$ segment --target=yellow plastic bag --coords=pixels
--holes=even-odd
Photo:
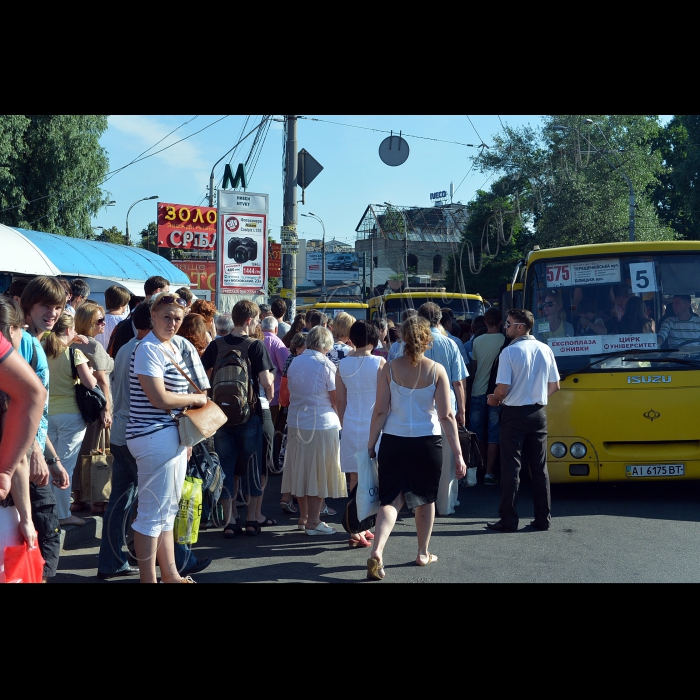
[[[202,480],[191,476],[186,476],[174,525],[174,539],[177,544],[193,544],[197,542],[202,512]]]

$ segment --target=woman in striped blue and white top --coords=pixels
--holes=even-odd
[[[135,533],[134,541],[142,583],[156,583],[156,559],[161,571],[161,580],[166,583],[193,582],[190,578],[181,578],[175,565],[173,529],[186,472],[188,449],[181,446],[176,420],[170,415],[179,413],[185,408],[203,406],[207,400],[206,395],[188,393],[189,383],[174,365],[176,361],[183,372],[187,372],[182,356],[171,339],[177,332],[185,315],[186,301],[176,293],[162,292],[155,297],[151,308],[152,330],[133,350],[130,367],[130,411],[126,431],[127,447],[137,462],[138,472],[138,505],[137,516],[132,526]]]

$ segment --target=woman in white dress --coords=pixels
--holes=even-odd
[[[342,437],[340,443],[340,454],[341,470],[349,475],[349,492],[353,489],[358,481],[356,453],[366,449],[372,415],[376,398],[377,383],[379,374],[386,361],[383,357],[372,354],[379,340],[379,330],[373,323],[358,319],[350,328],[349,337],[355,348],[346,357],[340,361],[336,378],[337,406],[342,429]],[[349,540],[350,547],[368,547],[374,535],[368,531],[353,534]]]

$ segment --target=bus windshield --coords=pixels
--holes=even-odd
[[[456,320],[471,320],[477,316],[483,315],[485,311],[483,302],[477,299],[457,298],[443,298],[439,296],[428,298],[424,296],[393,298],[385,299],[384,304],[384,312],[387,318],[400,325],[402,312],[409,308],[418,309],[424,302],[431,301],[437,304],[442,308],[449,307],[453,312]]]
[[[700,254],[690,252],[685,254],[656,252],[649,254],[613,254],[609,256],[553,258],[532,263],[527,269],[525,306],[532,312],[535,320],[532,333],[536,338],[552,347],[560,372],[564,376],[577,372],[598,372],[627,371],[645,368],[650,372],[700,368],[700,317],[698,313],[700,298]]]

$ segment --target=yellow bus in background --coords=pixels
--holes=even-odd
[[[297,305],[296,309],[296,313],[305,313],[310,309],[316,309],[324,313],[332,319],[340,312],[345,312],[359,320],[367,320],[368,316],[368,304],[359,302],[317,302],[312,304]]]
[[[452,310],[456,320],[471,320],[477,316],[483,315],[489,303],[477,294],[446,293],[443,288],[424,288],[413,290],[409,289],[405,292],[390,293],[368,299],[370,319],[381,317],[392,321],[397,325],[401,325],[401,313],[409,308],[418,309],[423,303],[434,302],[442,308],[448,307]]]
[[[550,398],[548,406],[548,467],[551,481],[557,483],[700,479],[700,422],[695,414],[700,401],[700,333],[687,329],[685,339],[659,344],[657,335],[667,317],[671,315],[674,296],[696,313],[700,299],[700,242],[627,242],[536,250],[520,263],[513,277],[513,305],[531,310],[535,319],[533,335],[552,347],[561,377],[561,390]],[[633,310],[646,315],[630,328]],[[700,318],[692,317],[689,325],[700,327]]]

